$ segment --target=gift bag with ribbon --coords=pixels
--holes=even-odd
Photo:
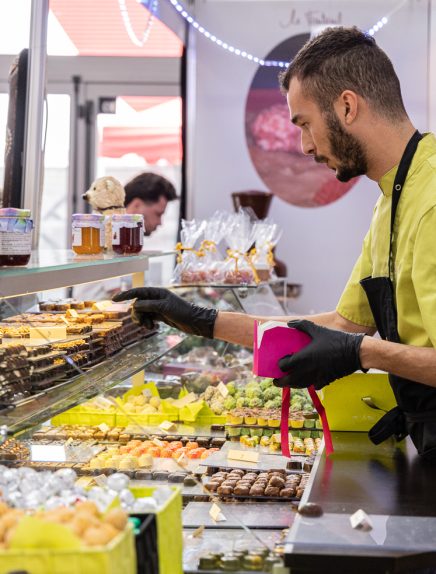
[[[250,248],[255,241],[254,228],[250,218],[249,214],[241,209],[238,213],[232,215],[229,220],[226,235],[226,240],[228,245],[227,256],[222,268],[223,282],[227,284],[250,284],[259,282],[259,278],[248,253]]]
[[[223,256],[219,249],[219,245],[227,232],[229,217],[229,213],[217,211],[212,217],[205,222],[205,227],[203,235],[204,239],[201,243],[200,248],[203,254],[200,265],[201,269],[203,282],[209,284],[221,284],[223,281],[222,270]]]
[[[205,221],[194,220],[188,221],[182,219],[181,242],[176,244],[177,258],[177,263],[173,273],[172,284],[179,284],[183,283],[188,284],[194,284],[198,283],[198,278],[197,269],[199,265],[199,259],[205,254],[201,250],[196,248],[199,244],[205,228]]]
[[[269,219],[264,219],[254,223],[255,246],[250,252],[250,257],[253,264],[261,281],[267,281],[273,276],[275,263],[273,250],[282,235],[282,231],[277,224]]]

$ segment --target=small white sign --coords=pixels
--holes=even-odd
[[[158,427],[167,432],[176,430],[177,426],[172,422],[168,421],[163,421]]]
[[[229,394],[229,392],[226,386],[223,382],[220,382],[217,387],[218,390],[223,397],[224,398],[226,398]]]
[[[258,463],[259,459],[259,452],[252,452],[233,449],[230,449],[228,452],[227,458],[231,460],[238,460],[246,462]]]
[[[350,516],[350,521],[352,528],[361,530],[366,531],[370,531],[373,527],[372,522],[369,516],[361,509],[358,509],[354,514]]]
[[[220,507],[215,503],[213,503],[210,509],[209,514],[215,522],[227,521],[226,520],[226,519],[222,512]]]

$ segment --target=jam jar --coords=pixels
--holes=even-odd
[[[0,266],[15,266],[26,265],[30,260],[32,244],[32,237],[33,223],[30,210],[11,208],[2,208],[0,211]]]
[[[142,249],[143,244],[144,226],[143,216],[140,214],[114,214],[112,217],[112,247],[114,252],[120,254],[134,254],[139,253]]]
[[[102,253],[105,242],[105,216],[100,214],[81,214],[80,213],[72,215],[72,248],[75,253],[81,255],[92,255]]]

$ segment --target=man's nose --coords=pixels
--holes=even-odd
[[[315,155],[315,147],[312,140],[308,135],[303,132],[302,131],[301,138],[301,146],[303,154],[312,156]]]

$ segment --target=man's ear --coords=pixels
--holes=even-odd
[[[341,94],[336,101],[334,105],[335,110],[338,117],[342,123],[348,126],[352,124],[356,120],[358,112],[358,97],[356,93],[351,90],[344,90]]]

